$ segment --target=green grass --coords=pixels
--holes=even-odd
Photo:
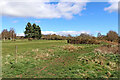
[[[94,49],[100,46],[100,45],[81,44],[74,44],[73,46],[79,47],[80,46],[85,47],[82,49],[77,49],[72,51],[66,50],[63,47],[67,45],[69,45],[66,40],[57,40],[59,41],[53,40],[35,40],[31,41],[25,40],[19,40],[15,41],[8,41],[2,42],[2,57],[3,55],[2,61],[3,65],[2,70],[3,68],[3,77],[6,78],[18,78],[22,77],[23,78],[102,78],[113,77],[113,78],[117,77],[117,69],[118,55],[116,54],[110,54],[94,53]],[[17,64],[15,61],[15,47],[16,45],[18,49],[17,54]],[[109,75],[108,73],[110,73],[110,77]]]

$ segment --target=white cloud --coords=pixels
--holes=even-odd
[[[32,2],[24,2],[26,1],[20,2],[10,2],[7,0],[3,1],[5,0],[2,0],[0,3],[0,7],[2,7],[2,12],[0,12],[0,14],[5,15],[11,16],[22,17],[27,17],[42,18],[65,18],[69,19],[73,17],[73,15],[77,14],[81,14],[81,11],[86,9],[85,8],[85,7],[88,0],[85,0],[86,1],[84,2],[78,2],[75,0],[72,2],[62,2],[66,0],[60,0],[58,4],[52,4],[40,1],[38,3],[38,0],[29,0]],[[80,1],[84,1],[84,0],[78,0]]]
[[[64,35],[65,36],[69,34],[72,35],[77,36],[75,35],[80,35],[82,33],[90,33],[87,31],[60,31],[56,33],[58,34],[56,35]]]
[[[109,11],[110,13],[113,12],[118,12],[118,7],[119,9],[118,3],[120,0],[109,0],[109,3],[112,4],[108,7],[104,8],[105,11]]]
[[[87,31],[60,31],[56,32],[52,31],[42,31],[42,34],[46,35],[49,34],[54,34],[63,36],[67,36],[69,34],[74,36],[79,35],[82,33],[86,33],[89,34],[91,32]]]
[[[52,34],[56,34],[56,32],[52,31],[41,31],[41,33],[45,35]]]
[[[70,19],[76,14],[82,15],[81,14],[81,12],[86,9],[86,3],[89,2],[94,2],[96,1],[94,0],[55,0],[54,2],[60,1],[59,2],[58,4],[50,4],[47,2],[53,2],[53,0],[1,0],[0,5],[0,15],[5,15],[19,17],[27,17],[42,18],[65,18]],[[105,0],[101,1],[101,2],[105,1],[110,3],[111,5],[108,7],[104,8],[105,11],[114,12],[114,11],[118,11],[118,1],[120,1],[120,0]],[[98,0],[95,2],[99,1],[100,3],[100,0]]]
[[[18,33],[17,36],[25,36],[24,33]]]

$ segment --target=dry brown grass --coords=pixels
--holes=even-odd
[[[50,53],[54,53],[54,51],[55,50],[51,49],[46,50]]]
[[[39,51],[38,47],[37,49],[32,49],[33,52],[38,52]]]
[[[33,50],[31,51],[36,53],[36,57],[35,55],[34,59],[45,59],[51,56],[54,56],[54,50],[52,49],[39,50],[38,48],[36,49],[31,49]]]
[[[102,46],[94,50],[96,52],[103,53],[107,54],[105,53],[112,53],[116,54],[119,53],[118,50],[118,46],[116,45],[105,45],[107,46]]]
[[[64,48],[62,49],[70,51],[75,51],[79,49],[83,49],[85,47],[81,46],[76,46],[69,44],[62,47]]]
[[[77,48],[80,49],[84,49],[86,47],[82,46],[78,46]]]
[[[44,59],[50,56],[52,56],[48,53],[40,53],[36,54],[36,55],[34,59],[42,59],[40,58]]]
[[[70,45],[67,45],[63,46],[63,49],[65,50],[74,51],[79,49],[75,46],[68,44]]]

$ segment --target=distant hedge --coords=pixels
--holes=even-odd
[[[95,39],[90,39],[82,38],[80,39],[68,39],[67,42],[71,44],[100,44],[100,42],[99,41]]]

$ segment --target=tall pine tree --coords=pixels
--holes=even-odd
[[[25,32],[25,37],[27,38],[40,39],[41,37],[41,30],[39,26],[34,23],[32,26],[30,22],[28,22],[26,26],[25,30],[24,34]]]

